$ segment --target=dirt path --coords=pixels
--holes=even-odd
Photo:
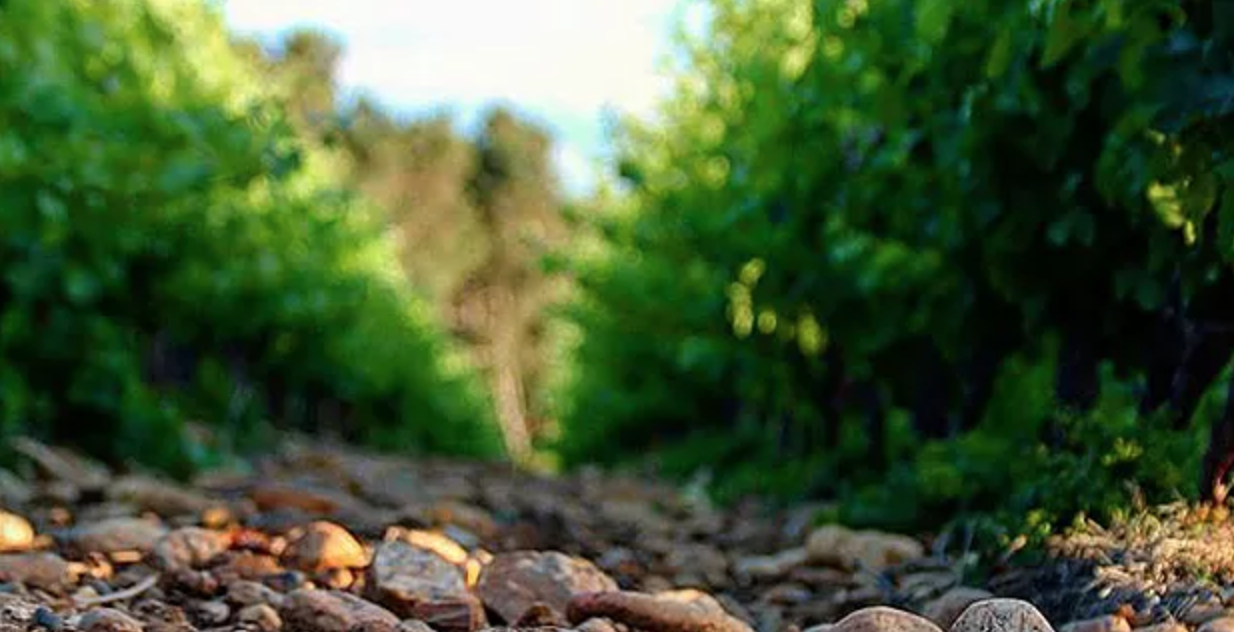
[[[457,632],[499,627],[575,629],[590,632],[778,631],[835,622],[865,607],[887,605],[925,615],[946,629],[965,606],[990,594],[965,586],[962,561],[935,554],[916,539],[891,534],[855,533],[838,527],[810,528],[811,508],[774,513],[750,503],[724,512],[665,484],[586,473],[564,478],[538,477],[497,465],[380,457],[290,443],[245,474],[209,473],[182,487],[147,476],[117,474],[63,450],[23,441],[17,446],[28,462],[21,475],[0,473],[0,632],[20,630],[221,630],[353,632],[364,629]],[[1225,615],[1223,595],[1205,601],[1192,581],[1185,599],[1163,587],[1156,602],[1138,602],[1093,583],[1094,567],[1077,554],[1074,561],[1009,573],[992,583],[999,593],[1037,600],[1054,624],[1091,617],[1078,632],[1116,632],[1188,616],[1192,627]],[[905,622],[864,609],[841,624],[860,632],[879,629],[940,629],[922,618]],[[1119,535],[1105,533],[1106,551]]]

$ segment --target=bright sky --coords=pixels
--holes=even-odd
[[[416,114],[448,105],[466,126],[483,107],[494,102],[513,104],[557,134],[557,163],[569,189],[579,193],[594,182],[596,162],[605,150],[604,115],[606,107],[637,113],[648,113],[664,83],[657,72],[658,61],[667,50],[675,0],[354,0],[224,0],[226,20],[238,31],[271,35],[296,26],[322,27],[342,39],[346,48],[340,78],[345,89],[364,89],[394,110]]]

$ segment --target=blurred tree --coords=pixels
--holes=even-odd
[[[479,212],[488,248],[487,257],[469,276],[454,298],[457,320],[466,337],[473,342],[483,367],[487,368],[499,419],[507,436],[507,448],[516,459],[529,457],[533,435],[539,430],[529,424],[529,407],[533,399],[528,393],[541,387],[544,369],[546,320],[545,310],[561,290],[561,281],[549,279],[541,270],[540,261],[547,247],[560,245],[566,227],[559,213],[557,185],[551,166],[551,140],[546,132],[518,119],[509,110],[498,108],[490,113],[477,143],[478,159],[470,184],[472,199]]]
[[[520,120],[512,111],[499,108],[490,113],[477,140],[468,139],[456,132],[453,120],[444,114],[411,121],[399,120],[369,96],[361,96],[345,106],[338,92],[336,75],[342,48],[330,36],[318,31],[295,31],[267,51],[251,40],[237,43],[247,53],[261,56],[264,69],[292,95],[287,108],[303,130],[342,150],[347,158],[347,180],[382,207],[399,240],[402,264],[418,290],[427,295],[437,311],[471,349],[474,360],[487,368],[507,441],[518,457],[526,456],[538,428],[528,426],[528,410],[541,386],[548,327],[546,309],[563,289],[563,280],[549,280],[538,264],[546,245],[560,243],[565,227],[558,214],[561,201],[551,163],[552,140],[546,132]]]

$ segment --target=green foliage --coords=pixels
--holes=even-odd
[[[296,137],[250,64],[236,52],[214,11],[194,2],[143,0],[45,2],[18,0],[0,4],[0,249],[0,425],[6,435],[23,432],[79,443],[112,460],[135,459],[181,472],[195,463],[180,422],[188,416],[221,428],[239,441],[261,421],[332,429],[349,438],[389,448],[495,455],[501,448],[484,399],[422,303],[412,295],[380,213],[339,188],[339,158]],[[169,387],[151,384],[149,351],[164,337],[190,356],[193,376]],[[329,420],[303,411],[334,401],[348,412]]]
[[[1193,328],[1203,337],[1234,322],[1229,296],[1231,244],[1222,200],[1234,200],[1234,188],[1223,181],[1230,158],[1229,67],[1204,26],[1172,1],[1003,1],[967,4],[931,0],[713,0],[705,34],[682,40],[687,60],[655,121],[624,125],[621,171],[630,192],[591,221],[602,253],[576,258],[569,267],[583,293],[570,315],[579,332],[574,377],[564,388],[562,454],[568,464],[594,457],[619,463],[658,449],[678,472],[708,467],[723,490],[796,494],[823,492],[848,499],[853,522],[922,526],[962,512],[999,512],[1056,521],[1080,509],[1109,508],[1133,480],[1153,499],[1172,492],[1190,478],[1211,406],[1187,434],[1168,431],[1169,422],[1137,414],[1147,365],[1166,363],[1176,378],[1195,341],[1179,332]],[[929,398],[942,402],[944,431],[966,430],[955,439],[929,436]],[[797,472],[795,487],[750,472]],[[740,448],[754,459],[743,468],[725,460]],[[975,394],[987,381],[995,385],[988,405]],[[1177,337],[1158,342],[1155,331],[1168,327]],[[842,440],[853,431],[867,440],[855,445]]]

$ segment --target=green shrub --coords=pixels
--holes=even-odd
[[[400,271],[394,244],[384,233],[382,217],[340,187],[333,156],[298,139],[285,123],[277,100],[233,49],[217,13],[198,2],[172,0],[120,0],[109,2],[14,0],[0,4],[0,268],[0,424],[4,434],[27,433],[80,444],[111,461],[133,459],[182,472],[194,464],[180,424],[187,416],[216,426],[234,441],[259,450],[246,435],[267,421],[302,426],[312,417],[290,406],[277,419],[267,407],[296,401],[304,408],[330,399],[349,411],[331,422],[344,437],[385,447],[495,455],[501,449],[485,400]],[[189,374],[168,387],[151,384],[149,353],[158,338],[191,358]]]
[[[712,469],[718,489],[739,492],[824,493],[846,499],[850,521],[902,526],[934,525],[964,511],[1066,517],[1076,510],[1110,507],[1131,479],[1156,498],[1190,478],[1211,406],[1189,432],[1169,432],[1170,421],[1138,415],[1145,369],[1164,356],[1175,375],[1184,370],[1175,348],[1187,327],[1234,322],[1229,296],[1234,187],[1226,186],[1231,104],[1228,63],[1212,39],[1206,8],[1167,1],[998,1],[966,5],[942,0],[713,0],[703,36],[684,39],[677,86],[653,121],[623,125],[620,171],[630,193],[591,222],[604,252],[572,263],[581,295],[571,316],[579,331],[573,380],[565,387],[561,449],[567,463],[640,460],[648,451],[663,455],[671,472]],[[976,395],[987,382],[995,392],[987,403]],[[1228,343],[1210,335],[1200,347]],[[1165,417],[1186,407],[1171,401]],[[1164,326],[1177,338],[1156,338]]]

